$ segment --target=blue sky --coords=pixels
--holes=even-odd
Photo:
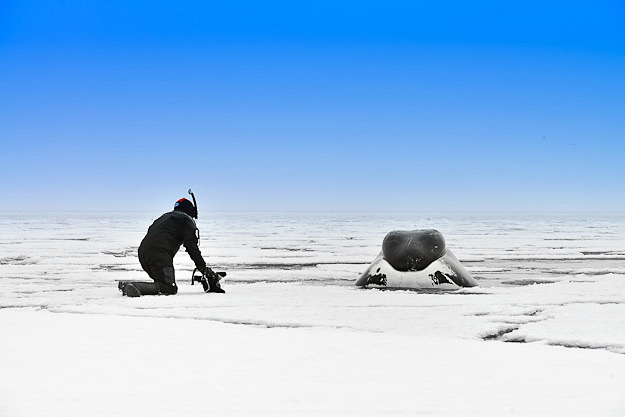
[[[245,1],[20,1],[2,1],[0,10],[0,210],[166,210],[192,186],[203,210],[582,211],[623,211],[625,204],[625,3],[621,1],[440,1],[329,2]]]

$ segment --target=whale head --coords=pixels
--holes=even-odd
[[[384,239],[381,252],[356,282],[354,285],[393,288],[434,288],[449,289],[463,287],[472,287],[478,285],[468,271],[463,267],[455,256],[446,246],[445,241],[441,233],[433,229],[402,231],[391,231]]]

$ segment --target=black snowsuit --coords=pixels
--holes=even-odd
[[[142,267],[155,282],[157,293],[173,294],[177,293],[173,263],[173,259],[182,244],[184,246],[200,272],[205,273],[207,266],[198,247],[197,227],[192,217],[180,211],[173,211],[164,214],[153,223],[141,243],[138,252],[139,260]]]

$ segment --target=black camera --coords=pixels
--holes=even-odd
[[[196,267],[193,271],[192,276],[191,285],[194,285],[195,282],[201,283],[202,281],[203,275],[200,274],[197,268]],[[226,276],[226,272],[222,271],[214,273],[220,278],[218,279],[220,279]],[[196,275],[197,272],[199,275]]]

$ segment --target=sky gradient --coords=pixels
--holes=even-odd
[[[625,4],[621,1],[432,2],[412,1],[359,2],[135,1],[21,1],[4,1],[0,6],[0,210],[167,210],[192,187],[202,210],[512,211],[624,211],[625,204]]]

